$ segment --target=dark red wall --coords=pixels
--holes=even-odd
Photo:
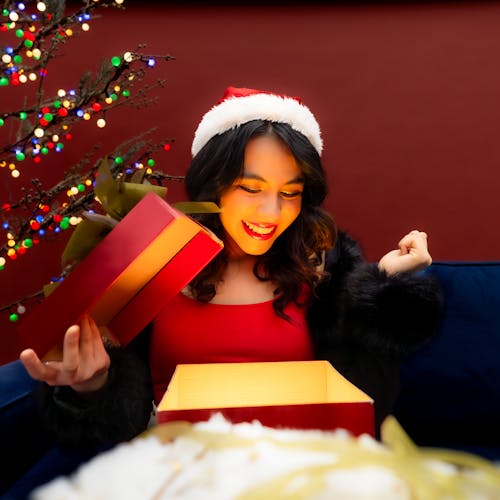
[[[255,87],[301,96],[320,121],[325,142],[324,161],[332,188],[327,207],[333,212],[339,224],[360,239],[369,259],[374,260],[393,247],[406,231],[415,228],[428,231],[433,258],[441,260],[500,260],[500,237],[498,231],[500,159],[500,2],[431,2],[274,6],[170,6],[162,4],[129,5],[124,11],[101,10],[102,18],[91,22],[91,32],[68,45],[49,70],[47,88],[71,84],[83,71],[98,69],[102,58],[123,53],[145,42],[147,53],[175,55],[176,60],[156,67],[150,79],[167,78],[166,86],[158,91],[159,103],[150,109],[120,111],[99,136],[92,127],[80,129],[74,142],[54,164],[32,173],[50,181],[60,178],[62,169],[74,163],[95,141],[101,141],[103,154],[124,139],[155,125],[158,137],[176,137],[174,150],[160,157],[163,171],[183,174],[188,163],[191,138],[201,115],[219,98],[227,85]],[[36,290],[57,271],[62,241],[44,244],[0,273],[0,305]],[[0,109],[10,108],[10,97],[3,88],[0,94]],[[2,203],[10,196],[2,179],[0,189]],[[182,191],[173,189],[172,202],[182,198]]]

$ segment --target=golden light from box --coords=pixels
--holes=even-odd
[[[342,376],[326,361],[290,362],[226,363],[178,365],[166,392],[158,407],[158,412],[165,411],[187,409],[264,406],[275,406],[301,404],[358,402],[373,403],[372,399]]]

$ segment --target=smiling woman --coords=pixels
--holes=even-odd
[[[438,322],[441,298],[435,282],[421,271],[431,262],[425,232],[411,230],[376,264],[366,264],[356,243],[337,228],[331,216],[321,207],[328,190],[321,160],[322,142],[319,126],[310,110],[297,99],[257,90],[228,87],[223,99],[201,119],[192,147],[193,157],[184,182],[190,199],[219,203],[222,213],[200,215],[198,220],[225,242],[224,250],[180,293],[162,309],[150,326],[127,346],[104,345],[93,318],[85,317],[79,325],[70,326],[65,337],[62,361],[44,365],[32,348],[21,352],[21,360],[31,376],[41,382],[41,415],[58,442],[82,451],[95,450],[127,440],[147,428],[154,402],[159,403],[177,364],[204,363],[326,360],[374,400],[376,433],[395,400],[400,359],[430,338]],[[19,488],[35,486],[27,481]],[[37,481],[51,479],[47,475]]]
[[[220,206],[222,210],[221,221],[229,237],[227,242],[231,252],[252,255],[262,255],[270,249],[274,242],[297,218],[301,209],[301,196],[303,188],[302,174],[295,158],[284,144],[272,134],[255,138],[248,142],[245,152],[243,176],[221,197]]]

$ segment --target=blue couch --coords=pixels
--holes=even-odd
[[[444,299],[444,314],[437,336],[422,348],[405,360],[401,370],[401,390],[394,414],[409,436],[419,445],[457,449],[475,453],[496,461],[500,460],[500,262],[436,262],[428,269],[438,280],[442,288]]]

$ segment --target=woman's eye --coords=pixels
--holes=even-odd
[[[260,189],[256,188],[254,188],[247,186],[243,185],[239,185],[239,188],[246,192],[253,194],[260,192]]]
[[[283,191],[282,190],[281,195],[284,198],[291,199],[299,197],[302,195],[302,191]]]

